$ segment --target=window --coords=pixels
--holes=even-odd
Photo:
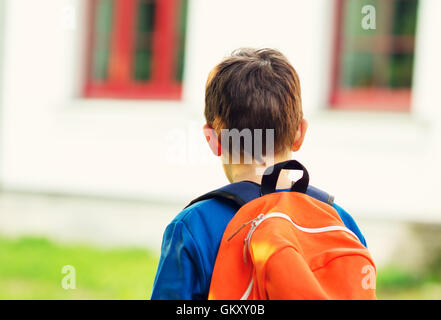
[[[188,0],[91,0],[89,56],[87,67],[87,77],[84,93],[86,97],[152,99],[181,99],[182,81],[183,76],[187,10]]]
[[[331,104],[333,108],[346,109],[367,109],[408,111],[410,106],[416,23],[418,0],[337,0],[337,26],[334,62],[333,82],[331,92]],[[363,17],[362,8],[367,5],[372,5],[376,10],[376,29],[363,29],[361,22]]]

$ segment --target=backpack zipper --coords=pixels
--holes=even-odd
[[[247,252],[246,250],[248,241],[254,231],[254,230],[260,222],[265,216],[264,214],[259,214],[257,217],[243,224],[227,238],[227,241],[230,241],[233,237],[239,233],[239,231],[251,223],[251,227],[247,235],[244,240],[243,253],[243,255],[244,263],[247,264]]]
[[[246,226],[251,223],[253,223],[263,218],[264,214],[260,214],[255,218],[243,224],[227,238],[227,241],[229,241],[241,230]]]
[[[250,241],[251,237],[258,225],[268,218],[276,218],[274,217],[282,218],[288,221],[296,228],[301,231],[308,233],[320,233],[334,231],[343,231],[348,233],[352,235],[358,239],[358,238],[351,230],[346,227],[340,226],[330,226],[315,228],[308,228],[300,226],[293,222],[289,216],[283,213],[277,212],[274,212],[266,214],[260,214],[254,219],[244,224],[231,235],[227,240],[229,240],[237,234],[240,230],[246,226],[251,223],[251,226],[249,230],[247,235],[244,240],[243,251],[243,255],[244,263],[247,264],[247,253],[250,249]]]
[[[266,216],[263,214],[259,214],[256,218],[251,221],[251,226],[247,235],[244,240],[243,251],[243,259],[245,264],[247,264],[247,248],[249,252],[249,245],[250,241],[249,241],[254,231],[260,223],[264,220]]]

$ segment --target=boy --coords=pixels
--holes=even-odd
[[[262,171],[272,164],[291,159],[291,153],[299,150],[302,145],[308,125],[302,114],[299,77],[283,54],[273,49],[239,49],[217,65],[210,73],[206,84],[205,103],[205,113],[206,123],[204,130],[209,146],[215,155],[221,157],[225,174],[230,182],[250,181],[260,184]],[[192,204],[179,213],[166,229],[163,240],[162,250],[151,298],[156,299],[207,299],[213,270],[220,243],[226,227],[238,209],[226,201],[212,198]],[[231,152],[224,151],[224,141],[219,142],[224,129],[235,129],[239,131],[250,129],[274,130],[273,155],[267,154],[265,136],[263,140],[263,156],[249,164],[242,162],[246,156],[242,147],[240,149],[240,163],[230,162]],[[353,231],[365,247],[365,241],[353,219],[339,205],[333,205],[346,227]],[[283,190],[291,186],[291,181],[286,172],[282,172],[277,183],[277,188]]]

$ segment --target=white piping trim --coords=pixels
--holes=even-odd
[[[341,226],[331,226],[316,228],[308,228],[300,226],[294,223],[291,218],[287,215],[283,213],[277,212],[274,212],[267,214],[261,219],[256,222],[256,227],[263,221],[269,218],[277,217],[286,219],[298,229],[304,232],[309,233],[320,233],[334,231],[343,231],[349,233],[358,239],[358,238],[352,231],[345,227]],[[254,228],[253,233],[255,229],[256,228]]]
[[[253,280],[252,278],[248,286],[248,287],[243,295],[240,299],[241,300],[247,300],[251,292],[253,284]]]

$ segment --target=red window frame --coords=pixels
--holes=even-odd
[[[113,20],[108,71],[108,78],[105,82],[92,79],[92,59],[94,39],[93,25],[95,17],[98,0],[90,0],[89,33],[86,79],[84,89],[84,96],[90,98],[113,98],[136,99],[156,99],[179,100],[182,95],[182,84],[175,79],[177,41],[178,37],[177,26],[178,11],[181,0],[162,0],[156,1],[156,8],[154,24],[154,30],[152,53],[152,70],[151,79],[147,82],[140,82],[133,79],[132,74],[134,59],[134,30],[137,20],[136,0],[114,0]]]
[[[345,88],[340,86],[341,56],[343,52],[343,29],[344,19],[343,15],[344,11],[344,0],[336,0],[335,13],[334,21],[336,26],[334,36],[333,66],[331,80],[331,87],[329,100],[332,109],[353,110],[371,110],[394,111],[400,111],[409,112],[411,105],[411,88],[392,88],[378,87],[356,88]],[[386,41],[390,41],[392,36],[388,37],[378,38],[379,48]]]

